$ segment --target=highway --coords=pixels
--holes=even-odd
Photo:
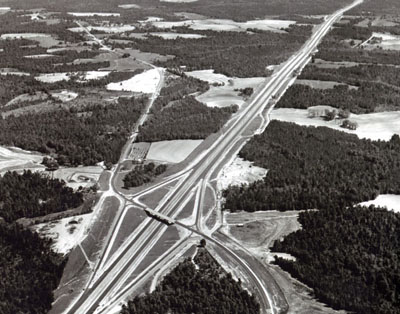
[[[164,181],[178,181],[175,186],[154,210],[172,218],[176,217],[194,195],[194,191],[200,190],[200,200],[193,209],[197,214],[195,227],[191,227],[179,224],[183,228],[189,230],[191,234],[199,235],[223,251],[225,256],[238,265],[246,273],[248,278],[256,289],[261,306],[263,312],[276,313],[281,313],[272,296],[271,290],[246,260],[222,240],[206,233],[201,225],[205,190],[217,170],[221,168],[228,157],[235,155],[249,138],[243,134],[261,113],[272,110],[275,102],[293,82],[293,73],[298,73],[311,59],[310,55],[316,50],[319,43],[330,29],[334,22],[341,18],[344,12],[361,3],[363,0],[357,0],[351,5],[334,13],[324,21],[300,50],[285,63],[281,67],[265,84],[242,111],[238,113],[234,120],[225,127],[222,133],[210,147],[183,170]],[[109,257],[109,253],[119,227],[127,209],[126,204],[116,219],[105,247],[90,279],[86,289],[64,313],[106,313],[113,306],[124,300],[136,286],[132,285],[127,291],[123,289],[126,281],[149,252],[160,239],[168,226],[150,218],[146,218],[135,232]],[[165,182],[160,183],[132,197],[128,197],[118,192],[115,186],[115,175],[125,158],[129,145],[125,146],[120,162],[114,169],[111,178],[111,190],[128,204],[134,203],[139,208],[144,209],[142,204],[135,202],[142,194],[155,190]],[[173,257],[167,251],[160,259],[159,265],[155,262],[147,267],[145,271],[139,277],[144,276],[160,267],[165,260]],[[150,103],[155,100],[155,93]]]

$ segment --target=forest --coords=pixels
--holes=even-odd
[[[35,233],[23,228],[16,223],[8,224],[0,221],[0,313],[5,314],[27,313],[34,314],[44,314],[48,312],[54,299],[52,291],[58,286],[66,260],[62,256],[55,253],[51,250],[51,240],[42,239]]]
[[[376,198],[380,194],[400,194],[400,137],[395,134],[389,142],[360,139],[355,135],[342,132],[323,127],[306,127],[279,121],[272,121],[268,127],[268,132],[254,136],[244,147],[240,152],[239,156],[269,170],[264,180],[257,181],[247,186],[240,186],[230,187],[223,192],[226,199],[225,208],[234,212],[242,210],[248,211],[273,210],[302,210],[323,208],[328,204],[340,206],[348,206]]]
[[[311,26],[300,26],[294,25],[289,28],[286,33],[277,33],[265,31],[256,31],[252,30],[252,34],[241,32],[196,31],[196,33],[207,36],[205,38],[195,39],[187,39],[179,38],[172,40],[165,40],[160,37],[154,36],[150,36],[145,39],[133,39],[132,44],[115,44],[115,47],[123,47],[128,46],[146,52],[152,52],[164,55],[174,55],[175,58],[163,62],[159,62],[159,66],[172,67],[186,66],[188,71],[206,69],[214,69],[217,73],[221,73],[228,76],[245,77],[266,76],[268,73],[266,67],[272,64],[278,64],[287,59],[304,44],[311,34]],[[194,31],[184,27],[173,29],[178,32],[192,32]]]
[[[116,163],[122,148],[131,132],[132,126],[139,117],[147,101],[145,97],[137,98],[120,98],[118,104],[96,105],[95,104],[80,108],[73,107],[68,110],[63,108],[49,112],[39,113],[31,113],[19,116],[10,116],[5,119],[0,119],[0,143],[4,145],[15,146],[28,150],[36,151],[54,156],[59,164],[64,166],[93,165],[102,161]]]
[[[151,162],[145,165],[137,165],[125,176],[123,180],[124,184],[124,188],[136,187],[152,181],[154,177],[159,175],[166,171],[167,167],[164,163],[157,166]]]
[[[287,108],[306,109],[313,106],[322,105],[332,106],[336,108],[348,110],[353,113],[358,114],[362,114],[385,110],[387,111],[394,110],[399,110],[400,106],[400,89],[396,87],[386,85],[381,83],[365,82],[356,89],[351,89],[346,86],[337,85],[331,89],[317,89],[304,85],[292,85],[278,102],[275,108]]]
[[[166,140],[183,139],[204,139],[209,135],[218,131],[234,113],[238,110],[237,106],[233,106],[222,108],[211,108],[196,100],[193,94],[199,93],[203,93],[208,90],[209,86],[207,82],[183,75],[177,78],[171,78],[166,86],[162,88],[159,96],[153,104],[149,118],[139,129],[138,141],[150,142]]]
[[[209,135],[218,131],[238,109],[237,105],[222,108],[212,107],[208,107],[204,104],[199,102],[192,96],[188,96],[176,102],[170,107],[165,108],[152,116],[140,129],[138,137],[138,141],[150,142],[167,140],[184,139],[204,139]]]
[[[140,297],[136,297],[123,306],[121,314],[154,314],[183,313],[204,314],[208,313],[245,314],[255,314],[260,313],[260,307],[256,299],[241,287],[241,282],[234,280],[230,274],[225,272],[210,254],[204,248],[200,248],[193,260],[187,259],[174,268],[171,272],[164,277],[162,281],[152,293]]]
[[[276,252],[286,252],[297,258],[295,262],[277,258],[277,264],[296,278],[313,288],[316,297],[321,301],[336,309],[342,309],[361,314],[400,314],[400,275],[399,271],[400,263],[400,215],[381,208],[337,206],[329,202],[318,211],[301,212],[298,219],[303,228],[287,236],[282,242],[276,241],[272,249]]]
[[[64,211],[71,208],[75,208],[79,206],[83,203],[83,196],[81,192],[75,192],[70,188],[66,186],[64,182],[57,179],[50,179],[41,173],[28,171],[23,172],[21,175],[16,172],[6,172],[0,179],[0,217],[4,218],[6,222],[12,222],[23,217],[29,218],[41,216],[51,213]]]

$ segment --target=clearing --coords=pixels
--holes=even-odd
[[[35,77],[36,80],[46,83],[52,83],[61,81],[66,80],[64,81],[69,81],[72,77],[76,77],[78,82],[82,82],[92,80],[98,79],[102,78],[106,76],[111,72],[109,71],[88,71],[83,73],[77,72],[72,72],[50,73],[45,73]]]
[[[57,252],[65,255],[71,251],[74,247],[80,243],[89,231],[92,219],[93,213],[70,217],[61,219],[57,221],[35,225],[32,229],[40,234],[41,237],[51,238],[53,242],[52,248]]]
[[[251,88],[255,89],[260,84],[265,81],[265,77],[241,78],[231,78],[221,74],[214,73],[214,70],[201,70],[199,71],[186,72],[187,75],[206,81],[212,85],[208,91],[196,97],[196,99],[210,107],[223,107],[230,106],[234,104],[238,105],[239,107],[243,105],[246,100],[246,97],[240,95],[240,89]]]
[[[78,97],[78,93],[77,93],[70,91],[67,90],[63,90],[59,92],[51,92],[51,96],[58,100],[59,100],[63,102],[67,102],[72,100]]]
[[[400,50],[400,36],[386,33],[380,33],[374,32],[371,37],[370,39],[369,39],[361,45],[364,49],[372,50],[373,49],[394,50]]]
[[[94,12],[96,13],[90,12],[68,12],[68,14],[73,16],[80,17],[92,17],[96,16],[107,17],[119,17],[120,15],[120,13],[108,13]]]
[[[231,185],[236,185],[249,184],[256,181],[263,179],[267,173],[268,170],[260,167],[254,166],[252,162],[245,160],[237,156],[233,161],[224,166],[218,176],[218,189],[223,190],[227,188]]]
[[[65,168],[60,168],[53,172],[52,171],[51,177],[59,179],[65,181],[66,185],[76,190],[77,189],[82,186],[84,188],[92,186],[96,184],[99,180],[100,176],[104,169],[100,166],[81,166],[83,167]]]
[[[358,89],[358,87],[357,86],[349,85],[344,83],[333,81],[327,81],[313,80],[297,79],[294,84],[304,85],[317,89],[332,89],[336,86],[347,86],[351,89]]]
[[[400,111],[372,113],[368,114],[350,114],[349,120],[355,122],[359,125],[355,131],[340,127],[341,121],[337,120],[330,121],[326,121],[321,117],[308,118],[308,109],[277,108],[273,110],[270,115],[271,120],[277,120],[296,123],[296,124],[306,126],[322,126],[357,135],[360,139],[364,138],[374,140],[378,140],[389,141],[394,134],[400,134]]]
[[[13,148],[8,148],[0,146],[0,175],[4,173],[9,170],[18,170],[32,168],[45,168],[41,163],[43,159],[42,155],[37,154],[17,148],[11,147]]]
[[[111,83],[107,85],[107,90],[118,91],[125,91],[145,93],[154,93],[156,90],[161,78],[160,74],[161,68],[152,69],[138,74],[127,80],[115,83]]]
[[[198,39],[206,37],[206,36],[198,34],[180,33],[167,32],[163,33],[159,32],[161,33],[151,33],[148,35],[160,37],[167,40],[170,39],[175,39],[179,38],[188,39]]]
[[[377,198],[373,200],[360,203],[359,205],[366,206],[374,205],[376,206],[385,207],[389,210],[393,211],[397,213],[400,213],[400,195],[386,194],[382,194],[377,197]]]
[[[123,5],[118,5],[119,8],[128,9],[137,8],[135,9],[140,9],[140,6],[136,4],[121,4]]]
[[[51,35],[50,34],[38,33],[8,33],[6,34],[2,34],[0,37],[2,39],[27,39],[39,42],[40,47],[49,48],[58,45],[60,41],[55,38]]]
[[[256,29],[265,31],[269,31],[283,33],[285,28],[286,29],[291,25],[296,23],[295,21],[285,20],[274,20],[270,19],[258,20],[252,20],[245,22],[236,22],[232,20],[224,19],[204,19],[200,20],[195,20],[173,21],[151,21],[152,25],[158,28],[164,29],[167,28],[169,29],[175,27],[188,27],[194,30],[202,30],[225,31],[247,31],[247,29]]]
[[[147,160],[151,160],[163,162],[174,163],[178,163],[186,159],[191,153],[195,148],[201,144],[203,140],[174,140],[170,141],[153,142],[151,145],[149,150],[147,154]]]

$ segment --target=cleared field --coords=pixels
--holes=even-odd
[[[102,78],[106,76],[111,72],[109,71],[88,71],[84,73],[73,72],[49,73],[47,73],[41,74],[35,77],[36,80],[46,83],[52,83],[61,81],[66,80],[64,81],[68,81],[72,78],[70,77],[74,77],[79,81],[83,82],[85,81],[98,79]]]
[[[174,140],[170,141],[166,141],[156,142],[152,143],[147,155],[147,160],[153,160],[163,162],[174,163],[178,163],[186,159],[195,148],[202,143],[203,140]]]
[[[177,3],[189,3],[199,1],[197,0],[160,0],[160,2],[164,2]]]
[[[144,160],[150,148],[151,144],[152,143],[140,142],[138,143],[134,143],[128,157],[128,159],[137,160]]]
[[[177,33],[170,32],[167,32],[165,33],[150,33],[151,36],[156,36],[160,37],[164,39],[174,39],[178,38],[189,39],[197,39],[206,37],[206,36],[198,34]]]
[[[80,186],[84,187],[88,187],[94,185],[98,181],[100,176],[104,169],[100,166],[86,166],[88,167],[65,168],[61,168],[53,172],[51,175],[55,178],[66,181],[66,185],[74,189],[78,189]]]
[[[226,107],[234,104],[241,106],[245,102],[245,98],[240,95],[240,90],[249,87],[254,89],[266,79],[262,77],[246,78],[231,78],[221,74],[214,73],[214,70],[204,70],[200,71],[185,72],[188,75],[213,84],[207,92],[196,97],[197,100],[211,107]]]
[[[352,121],[356,122],[358,126],[356,130],[351,130],[340,127],[340,121],[326,121],[322,118],[308,118],[308,111],[304,109],[296,109],[280,108],[272,111],[271,116],[270,114],[271,119],[289,122],[293,122],[300,125],[309,126],[323,126],[349,133],[355,134],[360,138],[364,138],[374,140],[380,140],[389,141],[394,134],[400,134],[400,111],[388,112],[383,112],[357,115],[352,113],[349,118]]]
[[[313,65],[319,68],[334,69],[336,69],[342,67],[354,67],[359,65],[361,63],[348,61],[337,62],[331,61],[327,61],[320,59],[315,59],[315,63],[314,61]]]
[[[121,4],[123,5],[118,5],[119,8],[128,9],[134,9],[132,8],[140,9],[140,6],[136,4]]]
[[[94,12],[68,12],[68,15],[70,15],[78,17],[92,17],[96,16],[105,17],[119,17],[120,15],[120,13],[112,13]]]
[[[390,34],[386,33],[378,33],[374,32],[371,37],[368,41],[362,44],[363,49],[374,49],[393,50],[400,50],[400,36]]]
[[[27,39],[39,42],[40,47],[49,48],[59,44],[59,40],[58,40],[51,35],[50,34],[38,33],[9,33],[7,34],[2,34],[0,37],[2,39]]]
[[[135,26],[131,25],[109,25],[107,26],[87,26],[86,28],[90,31],[94,30],[97,31],[107,33],[119,33],[136,30]],[[67,30],[74,32],[81,32],[83,33],[87,31],[83,28],[81,27],[73,27],[75,28],[70,28]]]
[[[295,21],[285,20],[273,20],[269,19],[259,20],[252,20],[244,22],[236,22],[232,20],[224,19],[203,19],[201,20],[170,21],[151,21],[152,25],[158,28],[165,29],[169,29],[173,27],[188,27],[194,30],[202,30],[225,31],[247,31],[247,29],[256,29],[266,31],[278,32],[281,33],[286,31],[283,30],[296,23]]]
[[[336,86],[349,86],[350,89],[358,89],[358,87],[356,86],[347,85],[347,84],[339,82],[331,81],[308,80],[299,79],[298,78],[295,82],[295,84],[310,86],[310,87],[318,89],[331,89],[335,87]]]
[[[254,166],[252,162],[243,159],[237,156],[233,161],[222,168],[222,169],[218,177],[218,189],[221,190],[228,188],[231,185],[237,185],[248,184],[264,178],[268,170],[260,167]]]
[[[81,242],[87,233],[90,227],[92,219],[93,213],[78,216],[74,216],[62,219],[58,221],[40,224],[33,227],[33,231],[34,230],[39,233],[42,237],[51,238],[53,242],[52,248],[57,252],[65,255],[70,252],[73,248]]]
[[[16,148],[7,148],[0,146],[0,174],[2,174],[8,170],[17,170],[27,168],[45,168],[41,165],[42,159],[43,161],[43,156],[38,154],[33,153]]]
[[[138,74],[127,80],[120,82],[107,84],[107,90],[118,91],[126,91],[146,93],[154,93],[161,78],[160,76],[159,69],[152,69],[139,74]]]
[[[58,92],[53,92],[52,91],[51,96],[58,100],[62,101],[63,102],[67,102],[72,100],[78,97],[78,93],[76,93],[71,91],[65,90]]]
[[[386,194],[381,194],[383,195],[379,195],[376,199],[369,201],[360,203],[360,205],[365,206],[375,205],[376,206],[385,207],[389,210],[393,211],[397,213],[400,213],[400,195]]]

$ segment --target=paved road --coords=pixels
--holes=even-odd
[[[193,190],[202,186],[203,191],[213,174],[222,164],[230,154],[235,154],[238,146],[246,140],[243,135],[255,118],[266,109],[271,110],[274,105],[273,98],[278,98],[293,81],[293,73],[298,73],[310,60],[310,56],[316,49],[319,43],[329,30],[333,23],[339,19],[345,11],[359,4],[363,0],[358,0],[348,7],[339,11],[328,17],[299,52],[292,56],[252,99],[245,109],[239,113],[235,120],[226,127],[223,133],[214,143],[211,147],[185,169],[170,179],[180,179],[167,198],[162,201],[155,210],[170,217],[175,217],[193,195]],[[90,313],[94,311],[106,313],[110,306],[123,299],[128,294],[122,295],[116,291],[121,288],[126,278],[143,259],[152,247],[159,241],[167,226],[149,218],[144,221],[140,227],[108,260],[104,259],[101,266],[96,275],[93,276],[89,287],[66,313]],[[190,230],[200,235],[212,242],[225,252],[225,256],[238,265],[245,271],[249,279],[257,289],[264,313],[268,308],[271,314],[278,313],[278,307],[272,297],[270,288],[265,285],[258,274],[250,267],[245,257],[239,255],[226,244],[224,239],[211,237],[202,231],[201,224],[197,223],[197,229]],[[119,223],[115,223],[112,233],[118,232]],[[197,213],[201,212],[202,201],[198,203]],[[169,254],[165,253],[160,259],[165,259]],[[127,201],[133,201],[120,194]],[[117,219],[123,219],[123,214]],[[102,308],[97,308],[101,302]],[[199,214],[197,220],[202,219]],[[150,271],[149,267],[146,271]]]

